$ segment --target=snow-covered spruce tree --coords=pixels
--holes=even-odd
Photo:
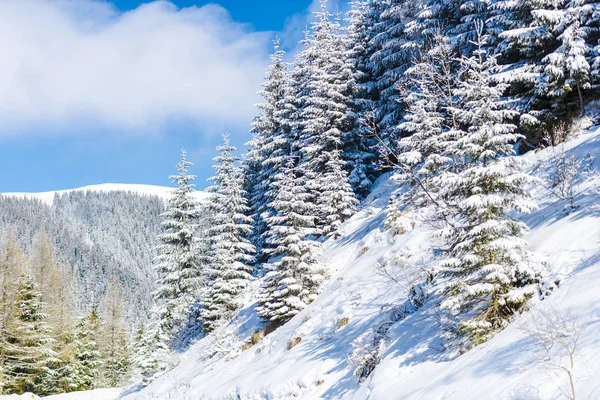
[[[527,138],[519,143],[525,150],[540,145],[547,134],[553,132],[558,122],[567,122],[581,106],[577,91],[587,86],[587,72],[590,62],[581,57],[588,51],[581,47],[581,41],[591,30],[584,28],[579,16],[565,10],[567,1],[539,0],[527,0],[516,2],[508,0],[500,0],[492,4],[499,11],[489,22],[490,29],[499,32],[500,42],[496,48],[499,62],[502,66],[502,72],[494,80],[509,84],[508,91],[511,107],[520,112],[519,128]]]
[[[159,313],[156,308],[152,310],[152,317],[146,329],[142,328],[138,333],[136,346],[137,350],[133,360],[134,370],[134,377],[141,379],[141,383],[145,386],[151,383],[161,374],[170,367],[170,351],[167,344],[170,338],[168,334],[164,332],[163,327],[158,317]]]
[[[345,60],[345,45],[341,27],[338,20],[332,21],[332,14],[327,11],[327,0],[321,0],[321,11],[316,13],[317,20],[312,26],[312,35],[305,41],[306,49],[302,54],[303,59],[307,61],[307,84],[300,94],[302,107],[300,114],[302,129],[299,139],[301,158],[299,169],[311,194],[318,213],[317,234],[332,235],[337,226],[351,214],[355,204],[354,195],[348,181],[345,162],[340,155],[343,147],[342,136],[349,128],[347,119],[351,92],[350,85],[352,74]],[[331,190],[331,181],[336,181],[338,186],[337,190]]]
[[[321,215],[323,228],[322,233],[328,237],[337,238],[341,235],[338,230],[342,223],[352,216],[358,204],[358,200],[354,196],[353,189],[348,181],[347,172],[343,169],[344,163],[341,157],[341,151],[336,149],[331,151],[328,159],[325,165],[325,171],[321,179],[319,179],[319,187],[320,193],[317,203],[317,207]]]
[[[52,388],[44,387],[44,383],[52,380],[47,379],[47,374],[54,373],[48,366],[57,355],[51,350],[52,337],[50,328],[47,323],[47,316],[44,312],[44,304],[41,299],[41,293],[37,290],[36,285],[31,275],[26,272],[22,272],[16,283],[16,290],[14,307],[15,313],[15,318],[9,333],[9,337],[4,356],[5,360],[4,387],[6,392],[20,394],[27,392],[46,394],[51,392]]]
[[[410,135],[400,140],[398,145],[399,151],[396,171],[393,178],[400,183],[409,184],[412,188],[404,198],[404,203],[420,207],[435,201],[434,197],[436,191],[433,182],[434,178],[451,159],[444,154],[449,137],[447,137],[448,127],[451,123],[442,112],[445,86],[439,85],[441,77],[434,62],[438,59],[431,57],[426,57],[423,61],[406,72],[414,79],[414,90],[408,93],[405,100],[408,106],[405,117],[405,121],[398,127]]]
[[[376,98],[374,111],[379,140],[383,144],[382,151],[382,157],[389,155],[388,149],[394,149],[400,134],[398,126],[403,117],[403,96],[398,87],[403,86],[405,79],[405,71],[412,65],[416,52],[415,40],[422,34],[416,30],[410,30],[409,24],[414,18],[420,6],[418,1],[411,0],[378,0],[379,13],[373,35],[369,44],[375,51],[371,57],[370,68],[374,81],[374,91],[376,91]]]
[[[279,40],[275,40],[275,52],[271,57],[271,64],[268,69],[262,89],[259,93],[265,101],[257,105],[260,115],[255,118],[252,125],[253,140],[247,144],[249,150],[244,161],[247,191],[254,221],[254,231],[252,237],[252,241],[257,250],[257,261],[261,261],[265,258],[262,249],[264,244],[262,236],[267,229],[265,219],[272,215],[270,188],[273,177],[281,167],[282,160],[285,152],[289,147],[289,130],[285,121],[282,121],[285,101],[289,83],[289,79],[286,65],[284,61],[285,53],[280,47]]]
[[[534,178],[519,171],[519,159],[513,156],[512,144],[520,137],[509,122],[515,116],[515,112],[504,109],[501,100],[504,85],[493,85],[491,78],[496,69],[496,59],[479,50],[472,57],[461,60],[464,67],[461,83],[455,93],[461,100],[461,107],[455,111],[458,121],[467,129],[448,150],[448,155],[464,161],[464,165],[440,175],[436,183],[440,188],[440,199],[448,205],[451,224],[440,232],[449,245],[447,257],[441,264],[439,277],[441,284],[440,292],[445,298],[440,306],[447,310],[458,320],[460,333],[464,334],[473,345],[487,340],[496,331],[505,327],[510,317],[521,309],[536,292],[541,270],[540,265],[534,261],[522,237],[527,230],[527,225],[510,215],[511,211],[528,212],[536,208],[524,186]],[[480,36],[478,48],[482,49],[485,40]]]
[[[79,321],[75,329],[73,344],[73,354],[72,359],[69,364],[65,366],[63,371],[61,371],[61,386],[66,387],[68,392],[90,390],[98,387],[98,380],[103,362],[102,361],[98,343],[98,336],[100,332],[101,322],[96,308],[93,308],[90,314]]]
[[[158,275],[157,288],[153,296],[154,302],[157,307],[158,317],[163,327],[163,331],[169,338],[167,345],[180,333],[198,296],[202,284],[203,272],[196,246],[198,241],[196,235],[196,225],[200,215],[199,205],[194,196],[194,184],[191,183],[196,176],[188,174],[188,169],[193,164],[186,159],[186,152],[182,149],[180,162],[176,165],[180,173],[169,177],[178,187],[172,191],[171,197],[167,201],[167,209],[163,215],[164,220],[161,225],[162,232],[158,237],[159,243],[157,261],[157,269]]]
[[[204,308],[203,315],[205,332],[213,331],[223,321],[232,317],[241,305],[241,297],[242,293],[252,279],[250,263],[254,252],[254,247],[247,238],[252,232],[252,219],[247,216],[248,210],[246,195],[242,186],[243,179],[240,168],[236,165],[237,159],[233,154],[237,149],[231,145],[227,134],[223,136],[223,145],[216,148],[221,154],[214,158],[215,164],[216,176],[209,179],[214,185],[206,190],[211,194],[211,202],[216,209],[209,232],[212,239],[212,245],[210,250],[211,260],[208,271],[207,291],[203,304]]]
[[[294,161],[290,155],[286,166],[275,178],[276,197],[273,203],[275,214],[267,220],[270,229],[265,235],[271,249],[269,254],[273,261],[267,265],[268,272],[260,289],[258,314],[265,319],[272,321],[287,321],[309,304],[316,296],[319,286],[323,280],[322,269],[315,258],[319,249],[320,244],[309,237],[315,232],[315,218],[305,185],[295,172]]]
[[[350,129],[342,135],[343,147],[342,158],[348,163],[349,180],[354,192],[359,199],[363,199],[370,193],[373,183],[380,173],[377,163],[377,140],[369,129],[368,120],[374,108],[375,101],[374,84],[374,77],[370,69],[370,59],[374,51],[369,42],[374,33],[378,12],[377,3],[363,0],[351,1],[351,9],[346,16],[348,23],[345,37],[346,61],[352,73],[350,102],[348,112],[348,119],[351,124]]]
[[[560,107],[561,98],[570,97],[570,93],[576,93],[580,111],[583,112],[585,106],[583,92],[591,87],[591,67],[588,61],[589,54],[593,52],[592,45],[586,42],[587,35],[598,29],[597,21],[593,26],[585,26],[586,22],[592,22],[593,6],[577,0],[567,3],[562,10],[550,13],[536,10],[533,14],[550,27],[554,35],[558,35],[559,46],[552,52],[543,58],[544,68],[542,76],[538,82],[536,90],[540,93],[556,99],[555,106]]]

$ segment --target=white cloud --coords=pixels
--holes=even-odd
[[[121,131],[156,131],[172,123],[190,122],[204,126],[231,126],[247,124],[255,111],[253,107],[270,51],[270,33],[254,33],[246,26],[233,22],[224,8],[215,5],[179,9],[170,3],[161,1],[146,4],[130,12],[120,13],[110,3],[93,0],[2,0],[0,4],[0,134],[41,130],[75,130],[82,126],[97,124]]]

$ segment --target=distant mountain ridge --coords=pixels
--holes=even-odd
[[[39,200],[51,206],[56,194],[60,195],[72,192],[76,192],[80,191],[84,192],[88,191],[95,192],[130,192],[141,195],[157,196],[166,199],[174,188],[173,187],[144,184],[132,184],[110,183],[90,185],[77,188],[43,192],[14,192],[0,193],[0,195],[6,196],[26,198]],[[207,193],[200,191],[196,191],[197,199],[202,200],[207,197]]]

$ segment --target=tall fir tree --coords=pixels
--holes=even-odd
[[[416,54],[416,41],[421,32],[410,29],[410,23],[414,18],[419,8],[419,3],[413,0],[390,0],[388,1],[374,1],[379,4],[379,13],[373,35],[369,44],[373,49],[370,65],[370,69],[373,76],[373,89],[376,93],[376,100],[374,104],[374,123],[376,127],[382,158],[388,157],[390,148],[395,153],[395,146],[402,132],[397,128],[403,117],[403,97],[399,87],[403,86],[405,72],[411,66]],[[384,161],[384,166],[389,167],[388,163]]]
[[[186,159],[186,152],[182,149],[180,162],[176,165],[180,173],[169,177],[178,187],[172,191],[171,197],[167,201],[167,209],[163,215],[164,220],[161,225],[162,232],[158,237],[159,243],[157,261],[158,280],[154,298],[163,332],[169,336],[169,343],[180,333],[188,319],[189,315],[203,285],[203,269],[197,247],[198,241],[196,225],[200,216],[200,210],[198,202],[194,196],[194,186],[191,182],[195,179],[195,175],[188,175],[188,169],[193,164]]]
[[[41,384],[45,389],[45,394],[64,392],[63,386],[59,384],[61,377],[61,372],[69,361],[72,353],[73,330],[75,323],[75,308],[73,298],[74,287],[70,276],[57,261],[53,244],[43,225],[33,238],[33,245],[29,262],[31,270],[36,282],[40,282],[39,290],[48,314],[47,322],[51,329],[53,338],[52,349],[56,354],[48,364],[49,372],[44,376],[44,380]]]
[[[268,219],[269,230],[265,235],[271,249],[269,254],[274,261],[266,265],[268,272],[260,289],[258,313],[261,317],[271,321],[287,321],[313,301],[317,294],[319,286],[324,279],[322,269],[316,259],[320,245],[310,237],[315,233],[315,218],[311,209],[310,196],[301,178],[295,173],[294,160],[290,155],[286,166],[275,178],[276,197],[273,205],[276,214]]]
[[[357,198],[363,199],[370,193],[374,181],[381,174],[377,159],[377,141],[369,126],[369,119],[374,108],[376,98],[373,88],[374,77],[370,67],[370,59],[374,51],[368,43],[373,36],[378,14],[378,2],[372,2],[364,0],[351,1],[351,8],[346,17],[348,25],[345,36],[346,62],[351,72],[351,92],[348,112],[349,130],[343,133],[343,159],[348,163],[349,181]]]
[[[484,39],[480,36],[478,49],[471,58],[462,58],[463,71],[461,83],[454,94],[462,99],[456,113],[459,123],[466,128],[456,136],[453,144],[448,147],[447,155],[464,160],[464,164],[440,174],[436,183],[440,188],[440,199],[447,204],[452,223],[440,232],[450,246],[447,258],[441,263],[441,292],[445,297],[442,304],[458,321],[462,333],[466,335],[473,345],[488,340],[494,332],[505,327],[511,317],[536,293],[541,269],[527,249],[527,244],[523,238],[528,226],[511,215],[512,211],[527,212],[536,208],[524,185],[532,181],[532,177],[520,171],[520,161],[513,156],[513,144],[519,137],[510,121],[516,113],[504,108],[501,101],[504,85],[494,85],[491,78],[497,67],[495,58],[487,55],[484,49]]]
[[[256,258],[258,262],[264,261],[264,244],[262,236],[267,229],[265,219],[272,215],[271,200],[271,185],[274,175],[281,169],[282,160],[286,150],[289,146],[289,124],[285,107],[289,81],[289,77],[284,59],[285,53],[280,47],[279,38],[274,43],[275,52],[271,57],[271,64],[268,69],[262,89],[259,93],[265,101],[257,105],[260,115],[255,118],[252,125],[253,140],[247,144],[249,148],[244,164],[247,184],[246,188],[253,217],[254,231],[252,237],[252,241],[257,251]]]
[[[18,314],[18,310],[16,306],[17,287],[17,278],[26,262],[26,258],[19,246],[15,236],[11,232],[5,235],[2,255],[0,261],[0,394],[11,394],[9,368],[9,350],[12,349],[13,342],[14,322]]]
[[[354,194],[349,184],[346,168],[346,162],[342,159],[341,152],[343,148],[343,135],[350,130],[348,115],[350,103],[352,73],[345,59],[345,42],[340,24],[338,19],[332,20],[333,15],[327,11],[327,0],[321,0],[321,12],[315,13],[317,20],[312,26],[312,35],[305,41],[306,49],[302,54],[308,80],[300,94],[302,108],[299,113],[299,117],[302,122],[299,138],[301,158],[299,168],[310,191],[314,205],[323,205],[314,210],[318,212],[317,234],[331,234],[338,226],[338,221],[347,219],[355,205]],[[337,191],[331,189],[330,184],[335,180],[338,185]],[[334,206],[325,208],[325,204]]]
[[[214,185],[206,190],[211,194],[211,201],[216,212],[213,218],[209,233],[212,239],[210,252],[211,258],[208,273],[208,288],[203,304],[204,309],[203,314],[205,332],[211,332],[223,321],[232,317],[237,309],[242,305],[241,296],[248,284],[252,279],[250,263],[254,252],[254,247],[247,238],[252,232],[252,219],[247,216],[249,209],[247,205],[246,194],[243,188],[243,179],[240,168],[236,165],[237,159],[233,154],[237,149],[230,144],[228,135],[223,135],[223,146],[216,147],[221,154],[214,159],[215,163],[216,176],[210,178]]]

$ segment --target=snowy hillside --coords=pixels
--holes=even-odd
[[[44,397],[44,399],[51,400],[115,400],[119,394],[120,389],[110,388],[112,389],[99,389],[82,392],[75,392],[64,394]],[[38,396],[37,396],[30,393],[22,395],[10,395],[0,396],[0,400],[40,400]]]
[[[596,172],[600,150],[600,128],[568,142],[566,149],[577,154],[580,163],[575,183],[575,209],[569,213],[564,210],[565,202],[558,199],[541,183],[532,188],[541,208],[524,219],[532,229],[528,239],[533,249],[547,260],[548,278],[559,281],[558,289],[543,301],[532,305],[532,310],[516,318],[507,329],[488,342],[462,355],[444,347],[446,342],[431,301],[417,311],[407,302],[411,285],[425,282],[424,269],[435,247],[428,225],[415,215],[403,221],[404,234],[393,235],[384,228],[384,210],[391,195],[399,189],[384,176],[358,213],[342,227],[343,235],[339,240],[326,242],[320,259],[328,266],[329,278],[316,301],[279,329],[259,340],[250,341],[250,335],[264,327],[254,312],[254,304],[248,304],[229,325],[203,339],[173,362],[177,366],[143,390],[138,387],[129,388],[120,397],[125,400],[175,399],[180,400],[217,399],[479,399],[555,399],[563,397],[567,375],[550,366],[564,361],[560,346],[553,347],[547,356],[530,333],[534,316],[543,310],[553,313],[569,310],[581,326],[579,348],[574,357],[574,383],[580,400],[600,398],[600,253],[600,181]],[[546,180],[557,161],[558,148],[525,155],[535,176]],[[370,376],[359,385],[354,375],[357,365],[352,363],[376,347],[382,359]],[[435,289],[423,286],[431,297]]]
[[[173,188],[163,186],[139,184],[125,184],[107,183],[105,184],[91,185],[73,189],[55,191],[32,193],[0,193],[5,196],[10,196],[30,198],[39,200],[49,205],[51,205],[56,194],[59,195],[76,191],[80,191],[84,192],[88,191],[95,192],[112,192],[117,191],[126,192],[130,192],[142,195],[151,195],[166,198],[168,197]],[[196,195],[200,200],[205,198],[206,194],[201,191],[197,191]]]

